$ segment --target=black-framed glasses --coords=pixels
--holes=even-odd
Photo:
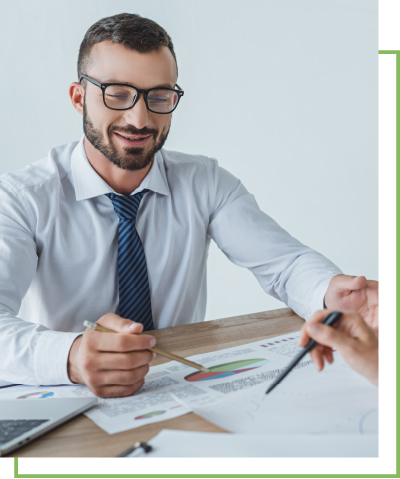
[[[178,85],[175,86],[179,89],[173,89],[162,87],[158,87],[145,90],[136,88],[131,85],[116,83],[101,83],[85,75],[81,75],[79,82],[85,79],[91,83],[101,88],[103,95],[103,102],[106,107],[113,110],[127,110],[133,108],[137,102],[141,93],[144,95],[144,99],[147,109],[152,112],[160,114],[168,114],[173,112],[176,108],[184,92]]]

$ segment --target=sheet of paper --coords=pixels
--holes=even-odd
[[[280,434],[235,434],[213,433],[167,430],[163,430],[148,442],[154,450],[147,454],[143,454],[139,456],[151,458],[156,457],[378,457],[378,435],[370,435],[337,434],[331,435],[308,435],[298,434],[294,435]]]
[[[84,413],[88,417],[106,432],[112,434],[172,418],[186,414],[191,410],[176,401],[172,395],[164,391],[159,391],[149,392],[155,383],[150,380],[137,394],[124,398],[115,398],[106,399],[98,398],[98,404]],[[2,399],[49,400],[56,398],[95,397],[86,386],[17,386],[0,390],[0,402]]]
[[[252,390],[228,397],[221,401],[196,405],[192,402],[190,406],[196,414],[228,431],[239,433],[260,433],[359,434],[378,434],[378,389],[339,361],[339,365],[326,367],[320,374],[312,367],[306,367],[298,371],[294,371],[267,396],[265,386],[258,386]]]
[[[183,364],[174,361],[150,368],[143,387],[134,395],[128,398],[106,399],[99,399],[98,405],[84,413],[106,431],[111,434],[176,417],[190,412],[192,404],[198,406],[212,403],[258,385],[267,385],[287,365],[289,358],[298,351],[297,345],[299,333],[281,336],[222,350],[190,357],[194,361],[204,365],[211,369],[211,373],[203,373]],[[54,397],[92,397],[90,390],[84,386],[59,386],[33,387],[19,386],[0,390],[0,399],[26,395],[30,399],[50,399]],[[298,369],[313,367],[308,354],[299,365]],[[185,401],[185,407],[180,401]]]

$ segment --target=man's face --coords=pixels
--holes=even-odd
[[[102,90],[87,81],[83,110],[84,133],[89,142],[111,162],[122,169],[133,171],[143,169],[151,163],[156,152],[161,149],[167,138],[171,121],[171,114],[159,114],[148,111],[142,94],[132,109],[121,111],[108,109],[103,102]],[[163,46],[157,51],[143,54],[127,49],[122,45],[109,42],[101,42],[92,48],[88,70],[84,74],[102,83],[119,83],[128,84],[140,89],[147,89],[160,86],[175,88],[177,76],[175,60],[167,47]]]

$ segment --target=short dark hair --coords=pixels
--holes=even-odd
[[[138,51],[140,53],[145,53],[157,50],[162,46],[167,46],[171,52],[177,66],[176,56],[171,38],[165,30],[155,22],[149,19],[136,14],[122,13],[113,16],[102,18],[91,26],[86,33],[80,47],[77,65],[78,75],[78,79],[84,74],[88,64],[92,47],[96,44],[105,41],[109,41],[123,45],[129,49]]]

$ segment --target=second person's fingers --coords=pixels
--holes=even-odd
[[[320,310],[315,313],[307,322],[303,324],[299,341],[299,346],[302,347],[306,346],[310,338],[310,337],[307,330],[307,325],[309,324],[318,323],[322,321],[326,316],[333,312],[333,310]]]
[[[336,329],[332,327],[322,324],[307,324],[306,329],[309,336],[322,345],[328,346],[333,349],[337,349],[339,347],[343,344],[347,342],[347,336],[341,333]]]
[[[329,364],[332,364],[334,361],[332,349],[330,348],[325,347],[324,349],[323,356]]]
[[[324,365],[323,353],[322,353],[321,349],[317,346],[310,351],[310,355],[318,371],[320,371],[323,369]]]

